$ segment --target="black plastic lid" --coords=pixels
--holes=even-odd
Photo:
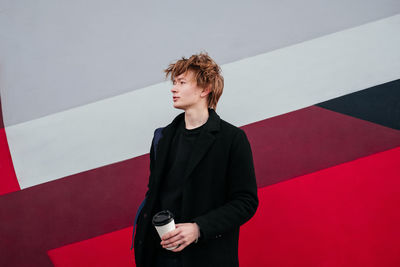
[[[169,211],[168,210],[164,210],[159,212],[153,216],[152,222],[154,226],[161,226],[165,225],[169,223],[174,219],[174,215]]]

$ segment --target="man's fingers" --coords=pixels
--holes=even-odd
[[[170,250],[174,252],[179,252],[183,250],[187,245],[186,241],[185,243],[181,244],[176,248],[174,250]]]
[[[163,245],[163,248],[167,248],[180,246],[180,245],[184,244],[184,241],[183,240],[179,240],[179,241]]]
[[[192,226],[192,225],[185,223],[187,224],[176,224],[176,229],[162,236],[161,246],[164,248],[168,248],[180,246],[170,251],[177,252],[181,251],[187,246],[194,241],[193,230],[190,226]]]
[[[179,234],[180,233],[180,229],[175,229],[165,234],[161,237],[162,240],[166,240]]]
[[[161,243],[161,245],[169,247],[170,246],[172,245],[169,245],[180,240],[184,237],[183,236],[179,234],[176,235],[166,240],[163,240]]]

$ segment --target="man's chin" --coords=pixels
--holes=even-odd
[[[173,106],[174,108],[184,110],[185,108],[183,106],[177,105],[174,104]]]

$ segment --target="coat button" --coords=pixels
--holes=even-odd
[[[144,213],[143,217],[146,218],[147,218],[147,213]]]
[[[142,240],[139,240],[139,245],[142,245]]]

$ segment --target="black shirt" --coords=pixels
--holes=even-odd
[[[170,148],[167,162],[166,173],[163,179],[160,192],[160,206],[161,210],[169,210],[175,215],[175,223],[180,223],[181,215],[182,187],[184,183],[184,173],[196,139],[204,127],[206,123],[194,129],[186,129],[184,120],[182,120],[175,134]]]
[[[174,215],[175,223],[185,223],[181,221],[182,193],[184,182],[184,176],[185,170],[196,140],[202,130],[205,126],[207,122],[197,128],[191,129],[186,129],[185,122],[183,119],[178,127],[171,144],[168,156],[166,169],[165,170],[165,174],[161,183],[159,201],[160,210],[170,210]],[[171,257],[178,257],[177,253],[166,250],[159,246],[159,250],[163,255],[167,255]]]

